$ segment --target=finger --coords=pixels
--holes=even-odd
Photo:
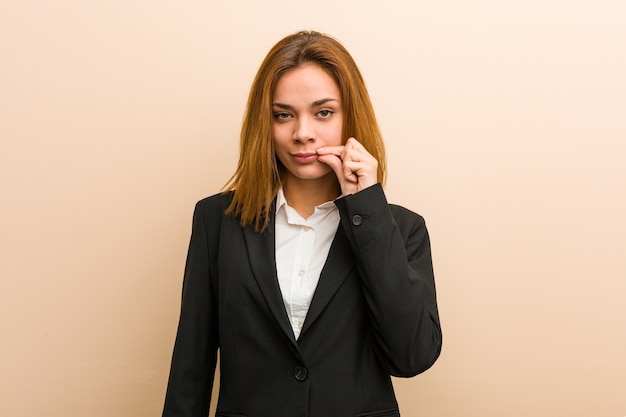
[[[343,162],[342,167],[343,165],[343,176],[345,180],[355,184],[358,183],[358,176],[354,169],[354,165],[353,167],[354,162],[352,161],[341,161]]]
[[[356,180],[362,188],[366,188],[367,186],[375,184],[377,181],[377,171],[376,166],[368,162],[348,161],[343,161],[344,169],[344,176],[351,181]]]
[[[328,146],[317,149],[316,152],[320,155],[334,155],[340,157],[344,150],[344,146],[340,145],[341,146]]]
[[[350,137],[346,142],[345,147],[349,149],[353,149],[362,152],[367,152],[366,148],[357,140],[353,137]]]
[[[343,164],[339,156],[332,154],[327,154],[318,156],[318,161],[327,164],[335,173],[339,181],[342,182],[344,178],[344,169]]]
[[[356,161],[363,161],[361,162],[370,161],[375,161],[375,159],[360,142],[353,138],[349,138],[344,147],[345,158],[341,159],[350,159]]]
[[[351,161],[360,162],[364,159],[365,155],[355,149],[346,147],[340,158],[344,161]]]
[[[343,165],[344,175],[347,176],[352,174],[358,177],[368,174],[371,170],[371,166],[365,163],[357,161],[343,161]]]

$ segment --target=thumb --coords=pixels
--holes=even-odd
[[[335,173],[339,181],[343,182],[344,179],[343,164],[340,158],[335,155],[331,154],[325,155],[319,155],[317,160],[328,165]]]

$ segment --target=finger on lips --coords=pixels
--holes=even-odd
[[[345,146],[326,146],[328,147],[323,147],[316,150],[316,152],[320,155],[327,155],[332,154],[338,156],[342,154],[344,147]]]

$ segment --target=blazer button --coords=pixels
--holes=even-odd
[[[352,217],[352,221],[353,225],[358,226],[362,224],[362,217],[359,215],[355,215]]]
[[[297,366],[294,370],[294,375],[295,379],[301,382],[306,380],[308,376],[308,372],[306,368],[301,366]]]

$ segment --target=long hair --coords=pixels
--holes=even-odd
[[[383,141],[369,96],[362,75],[350,54],[338,41],[327,35],[312,31],[303,31],[285,37],[271,49],[260,66],[252,84],[242,124],[240,139],[240,154],[237,170],[223,189],[225,193],[235,191],[233,199],[225,213],[239,219],[242,226],[253,225],[256,231],[264,231],[269,223],[269,211],[280,186],[283,168],[275,155],[272,125],[272,102],[278,80],[288,71],[306,64],[318,65],[335,80],[339,88],[343,114],[343,138],[354,137],[378,160],[378,181],[384,184],[386,177],[386,159]]]

